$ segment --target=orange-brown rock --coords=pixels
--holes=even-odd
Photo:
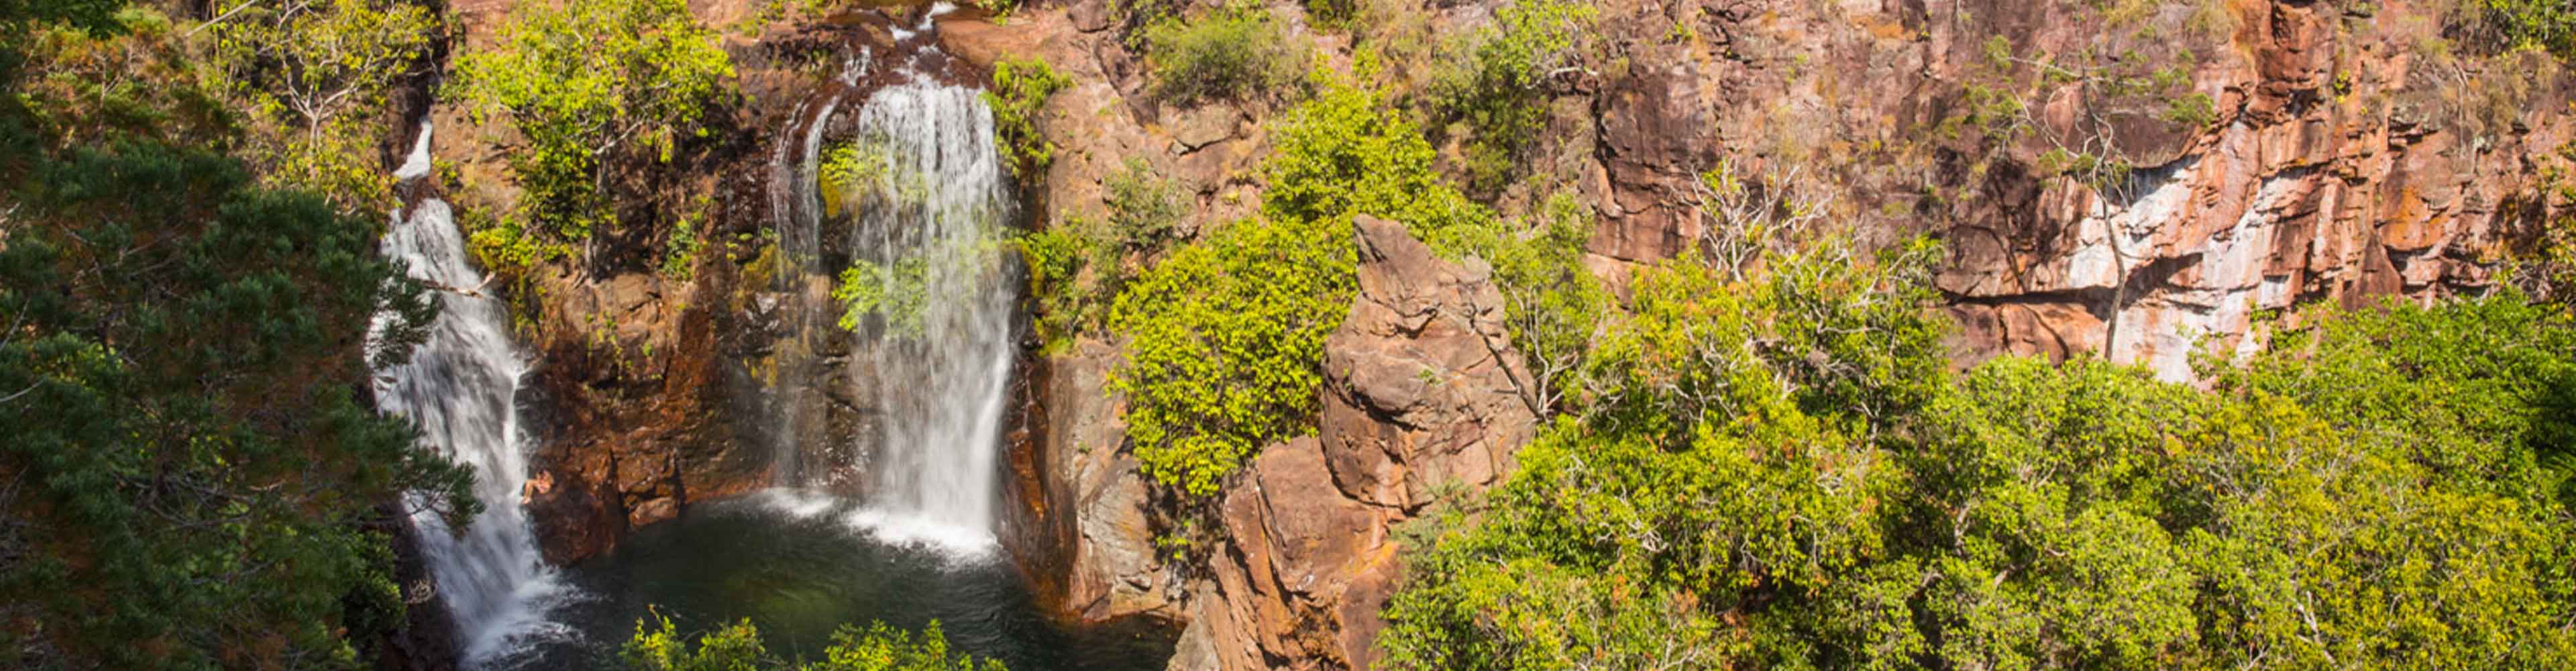
[[[1527,375],[1501,324],[1500,297],[1481,261],[1443,261],[1399,224],[1361,215],[1354,223],[1359,252],[1359,292],[1343,324],[1327,341],[1321,438],[1301,438],[1261,449],[1248,471],[1224,491],[1220,510],[1225,544],[1211,563],[1212,584],[1193,592],[1191,628],[1183,634],[1182,648],[1220,651],[1211,659],[1175,659],[1174,669],[1205,662],[1227,670],[1268,667],[1367,669],[1376,661],[1375,635],[1385,627],[1379,612],[1402,575],[1393,529],[1433,501],[1432,488],[1447,485],[1480,492],[1510,469],[1511,455],[1534,435],[1536,419],[1518,384]],[[1260,657],[1229,653],[1249,647]]]

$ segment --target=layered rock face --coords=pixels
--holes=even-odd
[[[1596,159],[1583,182],[1604,216],[1592,251],[1622,261],[1647,261],[1681,252],[1713,224],[1693,175],[1723,163],[1765,179],[1798,172],[1827,186],[1837,218],[1866,240],[1927,233],[1944,239],[1953,256],[1938,281],[1963,327],[1959,353],[1965,362],[2000,353],[2101,356],[2185,380],[2195,344],[2222,352],[2248,346],[2254,313],[2322,300],[2356,308],[2390,295],[2422,301],[2486,287],[2507,243],[2553,205],[2535,194],[2538,164],[2566,139],[2557,63],[2542,55],[2470,57],[2428,3],[2210,2],[2144,3],[2122,15],[2094,3],[1940,0],[1925,2],[1603,4],[1606,50],[1630,63],[1624,72],[1604,72],[1591,101]],[[2064,168],[2089,159],[2131,167],[2129,172]]]

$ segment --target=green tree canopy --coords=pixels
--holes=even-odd
[[[510,156],[513,175],[527,196],[514,218],[474,234],[474,247],[488,266],[508,270],[567,253],[596,229],[615,223],[603,167],[620,155],[670,161],[684,139],[704,135],[710,104],[732,94],[735,73],[729,55],[717,46],[717,33],[696,23],[682,0],[568,0],[521,3],[501,30],[496,46],[459,57],[453,95],[469,104],[479,118],[504,118],[524,136],[528,146]]]
[[[372,413],[357,390],[367,371],[369,323],[384,309],[396,316],[373,354],[385,361],[406,355],[435,309],[416,285],[375,254],[376,219],[339,215],[317,196],[258,190],[238,163],[214,154],[133,142],[45,160],[19,188],[0,234],[0,344],[0,470],[17,483],[0,497],[0,593],[9,617],[0,620],[0,658],[15,667],[66,665],[146,668],[347,666],[357,661],[346,636],[399,619],[403,606],[387,574],[387,539],[363,527],[409,491],[459,517],[475,511],[467,472],[418,447],[408,422]]]
[[[747,619],[701,634],[693,647],[668,617],[657,615],[638,623],[636,634],[620,648],[620,659],[630,671],[1006,671],[1000,660],[986,659],[979,662],[970,654],[952,652],[937,620],[917,635],[875,621],[864,629],[846,624],[835,632],[821,660],[788,662],[769,653],[756,627]]]
[[[1617,319],[1594,358],[1602,391],[1520,453],[1521,468],[1495,493],[1412,531],[1419,548],[1380,640],[1394,668],[2356,668],[2525,668],[2548,665],[2576,651],[2564,450],[2571,332],[2565,312],[2508,295],[2434,307],[2310,315],[2243,363],[2205,362],[2209,389],[2159,382],[2137,369],[2080,360],[2061,365],[2008,356],[1954,377],[1941,362],[1919,277],[1903,262],[1813,263],[1814,251],[1769,257],[1747,282],[1732,283],[1686,259],[1643,274],[1632,314]]]

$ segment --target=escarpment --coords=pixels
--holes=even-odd
[[[1507,182],[1478,198],[1518,216],[1555,194],[1574,196],[1592,233],[1584,262],[1614,288],[1636,267],[1725,245],[1751,210],[1793,207],[1764,199],[1796,191],[1821,215],[1802,235],[1843,235],[1877,246],[1928,234],[1949,252],[1934,281],[1957,325],[1953,360],[1964,365],[2002,354],[2101,358],[2188,380],[2193,352],[2241,352],[2261,342],[2263,313],[2320,301],[2358,309],[2387,296],[2422,301],[2489,290],[2505,257],[2563,203],[2543,178],[2568,136],[2560,65],[2541,56],[2426,51],[2443,26],[2421,3],[2163,2],[2115,18],[2083,2],[1616,2],[1600,3],[1581,57],[1543,74],[1541,129]],[[1482,258],[1444,259],[1402,226],[1364,215],[1353,222],[1359,290],[1326,346],[1313,434],[1261,448],[1208,503],[1216,546],[1173,552],[1165,506],[1126,443],[1126,401],[1107,381],[1126,356],[1118,335],[1080,335],[1061,348],[1027,347],[1012,460],[1013,545],[1063,617],[1092,624],[1142,617],[1186,627],[1171,669],[1368,668],[1384,602],[1402,576],[1398,529],[1449,490],[1479,491],[1503,479],[1545,418]],[[645,232],[688,217],[703,240],[736,240],[695,257],[687,279],[652,272],[638,255],[599,267],[539,267],[521,284],[550,431],[527,497],[553,561],[591,556],[690,503],[742,494],[770,484],[769,455],[748,453],[766,428],[746,425],[778,363],[781,267],[758,237],[771,217],[769,161],[818,77],[867,27],[769,25],[725,38],[742,69],[744,101],[684,165],[627,166]],[[1019,178],[1031,230],[1106,218],[1114,179],[1132,164],[1174,183],[1186,210],[1171,234],[1186,240],[1259,212],[1274,127],[1285,105],[1261,98],[1181,104],[1160,93],[1116,1],[1024,5],[1006,18],[942,16],[941,45],[984,73],[1001,59],[1038,58],[1069,79],[1040,109],[1053,163]],[[1422,24],[1321,28],[1291,2],[1271,8],[1329,69],[1375,61],[1390,80],[1420,79],[1397,45],[1494,26],[1503,1],[1406,5]],[[457,152],[459,202],[506,206],[516,195],[496,177],[514,140],[490,131]],[[710,23],[756,16],[749,3],[713,2],[692,9]],[[470,42],[504,3],[460,5]],[[849,424],[865,420],[865,398],[824,397]],[[1443,169],[1463,173],[1467,152],[1455,140],[1438,145]],[[1710,187],[1717,171],[1754,186],[1734,197]],[[449,109],[439,123],[477,127]]]

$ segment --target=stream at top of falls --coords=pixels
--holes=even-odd
[[[1029,583],[997,541],[1003,429],[1016,346],[1017,278],[1001,250],[1016,212],[991,113],[976,90],[927,74],[947,61],[928,40],[934,9],[897,37],[911,53],[874,62],[863,49],[832,86],[800,106],[770,160],[772,220],[786,267],[773,290],[784,330],[763,395],[773,429],[743,439],[770,442],[772,489],[734,500],[693,502],[675,519],[639,529],[607,554],[562,568],[544,565],[522,499],[535,432],[520,425],[521,380],[534,365],[511,340],[507,306],[485,294],[446,202],[422,198],[396,219],[383,248],[439,293],[444,310],[412,362],[379,371],[377,386],[383,411],[417,419],[426,444],[478,472],[475,492],[486,510],[458,534],[428,513],[413,516],[423,559],[458,628],[464,667],[472,669],[618,668],[616,653],[647,617],[669,617],[687,637],[748,618],[776,657],[816,658],[837,628],[879,622],[914,632],[937,622],[956,651],[1000,660],[1016,671],[1161,669],[1173,650],[1169,634],[1146,623],[1076,629],[1045,616]],[[428,178],[431,136],[424,120],[413,154],[396,176],[407,181]],[[866,421],[829,418],[852,398],[865,398]],[[853,312],[832,287],[873,297],[869,310]],[[820,163],[835,160],[840,180],[825,188]]]

